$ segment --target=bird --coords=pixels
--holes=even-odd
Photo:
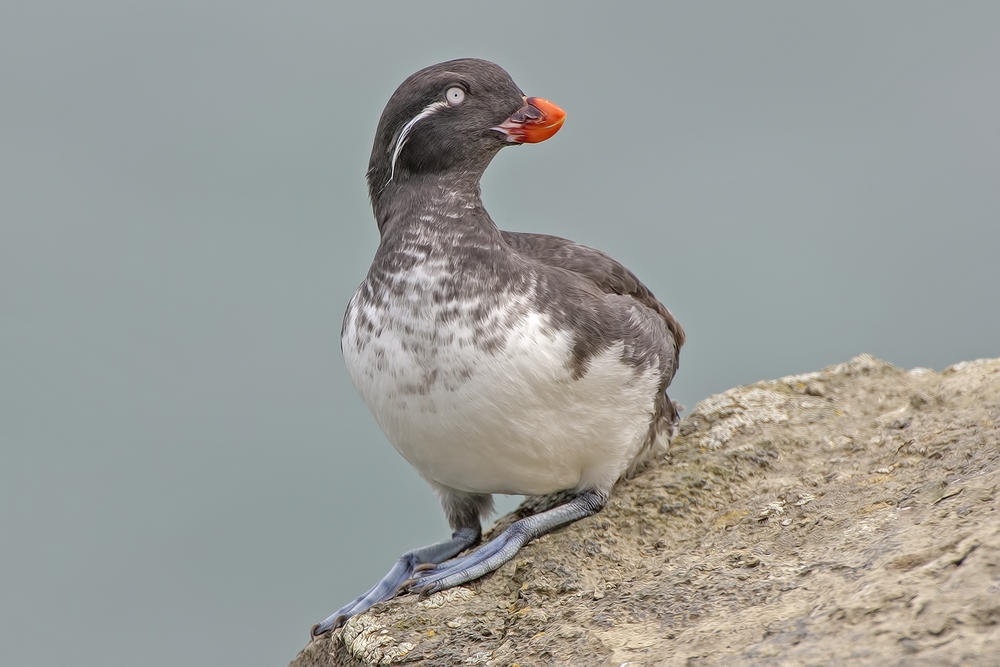
[[[314,638],[332,630],[376,603],[406,592],[429,594],[475,580],[508,562],[529,540],[602,510],[614,485],[666,450],[678,426],[680,407],[667,396],[686,334],[674,316],[632,272],[603,252],[556,236],[500,230],[483,206],[479,181],[494,157],[505,147],[548,140],[564,125],[565,111],[543,98],[526,96],[502,67],[484,59],[464,58],[431,65],[407,77],[390,97],[378,122],[367,172],[368,191],[380,238],[370,269],[348,305],[343,322],[340,345],[351,380],[388,440],[436,493],[453,533],[450,539],[404,553],[380,582],[312,628]],[[482,522],[492,514],[494,493],[557,499],[553,506],[520,519],[482,545]]]

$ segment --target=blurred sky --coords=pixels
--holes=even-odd
[[[284,665],[306,643],[308,628],[378,579],[403,550],[444,538],[449,532],[433,494],[384,439],[351,385],[338,350],[342,314],[378,243],[363,179],[380,110],[396,86],[413,71],[441,60],[472,55],[501,63],[526,93],[550,98],[569,112],[564,130],[547,143],[502,151],[483,182],[485,204],[501,227],[561,235],[603,249],[633,269],[675,313],[689,333],[671,395],[688,405],[739,383],[815,370],[866,351],[901,366],[943,368],[958,361],[1000,355],[1000,3],[488,3],[64,2],[8,0],[0,5],[0,665]]]

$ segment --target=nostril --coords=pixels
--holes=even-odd
[[[510,118],[511,121],[518,123],[523,123],[541,119],[544,115],[540,110],[533,106],[527,105],[514,113]]]

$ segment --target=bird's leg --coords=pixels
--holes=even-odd
[[[414,591],[425,594],[444,590],[478,578],[495,570],[513,558],[520,548],[531,540],[564,525],[595,514],[605,506],[607,495],[594,491],[586,491],[564,504],[544,512],[517,521],[497,536],[469,555],[444,562],[433,568],[421,568],[414,579],[405,583]]]
[[[390,571],[371,589],[337,611],[321,623],[312,628],[312,636],[318,636],[342,625],[349,617],[365,612],[375,603],[390,599],[399,593],[402,586],[413,578],[417,572],[448,560],[477,543],[481,537],[481,519],[492,511],[493,503],[492,495],[463,492],[431,481],[432,486],[438,495],[447,518],[454,532],[450,540],[413,550],[402,555]]]
[[[334,613],[325,620],[312,628],[311,633],[314,638],[340,626],[350,617],[362,613],[378,602],[390,599],[395,596],[403,583],[411,579],[421,565],[440,563],[455,556],[479,541],[481,534],[481,529],[477,519],[475,526],[462,527],[455,530],[450,540],[412,550],[403,554],[389,572],[371,589]]]

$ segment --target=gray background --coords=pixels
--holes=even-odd
[[[308,628],[373,582],[403,550],[444,537],[448,531],[432,494],[383,438],[350,384],[337,344],[342,314],[378,243],[363,180],[375,124],[386,99],[407,74],[436,61],[472,55],[502,63],[526,93],[550,98],[569,112],[565,128],[548,143],[503,151],[483,181],[486,205],[502,227],[559,234],[603,249],[633,268],[672,309],[690,334],[672,394],[687,405],[739,383],[810,371],[866,351],[908,368],[1000,355],[1000,224],[1000,3],[744,3],[638,4],[460,3],[386,4],[173,2],[5,2],[0,5],[0,665],[282,665],[306,642]]]

